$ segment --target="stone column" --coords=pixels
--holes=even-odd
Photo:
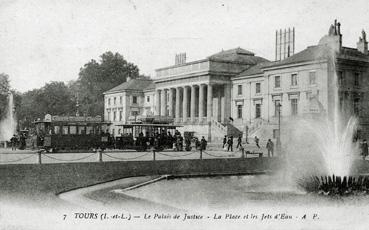
[[[173,115],[173,105],[174,99],[173,101],[174,94],[173,90],[175,89],[171,88],[168,90],[169,96],[169,103],[168,101],[169,105],[169,114],[167,114],[171,117],[173,117],[174,113]]]
[[[190,112],[191,122],[194,123],[195,119],[195,113],[196,109],[195,108],[196,94],[196,90],[195,85],[192,85],[191,88],[191,108],[190,106],[191,111]]]
[[[175,121],[178,122],[180,121],[180,89],[178,86],[176,89],[176,98],[175,113]]]
[[[229,84],[225,84],[224,86],[224,90],[223,105],[223,111],[222,109],[223,114],[222,118],[222,122],[227,123],[229,122],[229,118],[231,115],[231,85]]]
[[[187,121],[188,111],[188,89],[185,85],[183,88],[183,122],[186,122]]]
[[[159,115],[164,116],[168,115],[166,113],[166,108],[167,104],[166,99],[166,89],[163,89],[161,93],[161,114]]]
[[[205,85],[201,84],[199,87],[199,122],[201,123],[202,120],[204,115],[204,89]]]
[[[211,122],[213,110],[213,100],[212,85],[209,84],[207,87],[208,87],[207,94],[207,121],[210,122]]]
[[[161,109],[160,96],[161,90],[156,90],[155,99],[155,115],[160,115],[161,113]]]

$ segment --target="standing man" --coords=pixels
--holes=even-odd
[[[362,144],[361,146],[362,154],[361,152],[363,159],[364,161],[365,159],[368,155],[368,146],[367,141],[368,140],[364,139]]]
[[[17,138],[15,134],[14,134],[12,138],[10,139],[12,147],[12,152],[14,150],[15,151],[16,150]]]
[[[237,142],[237,144],[236,148],[242,148],[242,135],[239,135]]]
[[[274,144],[271,140],[270,138],[267,143],[266,147],[268,151],[268,157],[272,156],[273,158],[274,148]]]
[[[260,148],[259,143],[259,139],[256,135],[254,140],[255,140],[256,147],[257,146],[259,148]]]
[[[225,149],[224,148],[227,143],[227,136],[225,135],[223,139],[223,147],[221,148]]]
[[[206,150],[207,141],[205,139],[203,135],[200,143],[200,146],[201,150]]]
[[[228,146],[227,150],[228,152],[231,148],[232,153],[233,151],[233,136],[230,136],[228,139],[228,143],[227,141]]]

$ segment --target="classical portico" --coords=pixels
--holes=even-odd
[[[213,120],[222,123],[226,123],[230,113],[230,109],[227,109],[227,106],[225,98],[226,96],[230,97],[230,84],[225,83],[223,84],[201,83],[176,86],[177,87],[169,86],[166,88],[156,88],[156,115],[163,116],[168,116],[173,118],[175,123],[182,124],[198,124],[202,125],[210,122]],[[213,93],[213,89],[217,90]]]
[[[241,72],[258,62],[264,60],[250,52],[239,48],[235,49],[221,52],[213,55],[205,59],[186,63],[182,57],[183,62],[178,62],[173,66],[157,69],[154,81],[155,85],[155,115],[173,118],[175,124],[183,126],[183,131],[194,131],[198,137],[205,136],[210,140],[213,132],[222,138],[226,132],[229,125],[231,114],[231,86],[232,78]]]

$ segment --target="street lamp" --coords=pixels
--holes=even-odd
[[[280,154],[281,150],[281,138],[280,140],[281,132],[281,106],[282,106],[279,101],[277,105],[278,109],[278,133],[277,137],[276,146],[278,154]]]

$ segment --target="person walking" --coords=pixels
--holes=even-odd
[[[14,134],[12,138],[10,139],[12,148],[12,151],[16,151],[17,138],[15,134]]]
[[[227,151],[231,150],[233,153],[233,136],[230,136],[228,139],[227,143],[228,145]]]
[[[207,141],[205,139],[203,135],[200,143],[200,146],[201,150],[206,150]]]
[[[366,139],[364,139],[362,144],[361,147],[361,152],[363,159],[364,161],[365,159],[368,155],[368,144]]]
[[[223,147],[222,147],[224,150],[226,143],[227,145],[227,136],[225,135],[223,139]]]
[[[273,157],[274,151],[274,144],[271,140],[270,138],[267,143],[266,147],[268,151],[268,157],[271,157],[269,156]]]
[[[254,139],[254,140],[257,147],[260,148],[259,143],[259,139],[256,135]]]
[[[242,137],[240,134],[237,140],[237,144],[236,148],[242,148]]]

